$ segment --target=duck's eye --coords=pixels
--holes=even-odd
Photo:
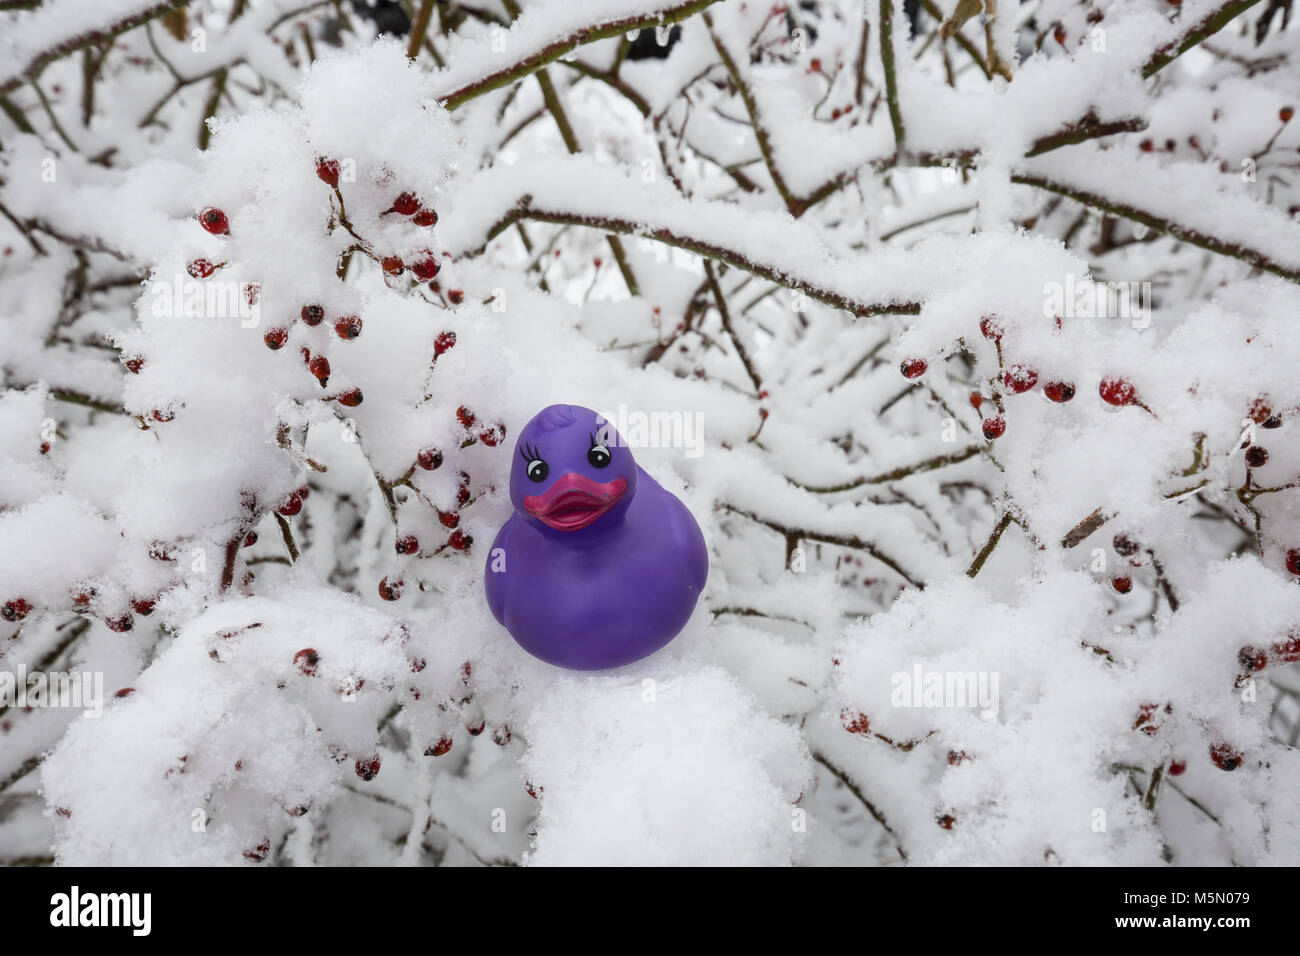
[[[595,445],[589,449],[587,457],[590,464],[596,468],[603,468],[609,465],[612,459],[610,453],[607,448],[601,445]]]
[[[527,476],[532,482],[539,483],[546,479],[548,474],[548,467],[545,461],[538,459],[534,459],[528,463],[526,471]]]

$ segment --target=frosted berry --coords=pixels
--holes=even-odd
[[[440,467],[443,461],[442,453],[436,449],[432,448],[425,448],[418,453],[417,462],[420,468],[429,471],[435,470]]]
[[[209,277],[215,270],[215,266],[209,261],[203,258],[199,258],[189,263],[187,267],[187,271],[190,276],[196,279],[201,279]]]
[[[1251,673],[1263,670],[1268,666],[1268,658],[1265,650],[1253,645],[1248,645],[1241,648],[1238,653],[1238,663],[1243,669],[1244,673]]]
[[[1000,416],[994,416],[983,420],[981,424],[983,434],[986,439],[991,441],[1001,437],[1005,433],[1006,427],[1006,422],[1004,418]]]
[[[1073,383],[1055,381],[1044,384],[1043,388],[1044,394],[1052,401],[1058,403],[1065,403],[1071,401],[1077,391]]]
[[[206,207],[199,214],[199,222],[205,230],[214,235],[229,235],[229,223],[226,214],[219,209],[212,207]]]
[[[428,250],[423,250],[410,265],[411,272],[421,281],[429,281],[436,277],[440,269],[439,260]]]
[[[435,356],[441,355],[455,346],[457,339],[456,332],[448,330],[442,332],[436,337],[434,345]]]
[[[1273,429],[1280,428],[1283,423],[1282,417],[1278,414],[1274,413],[1268,417],[1265,421],[1261,423],[1261,427],[1268,429]]]
[[[1228,744],[1220,742],[1211,745],[1209,752],[1212,761],[1219,769],[1230,772],[1238,768],[1243,760],[1243,755]]]
[[[0,615],[6,622],[15,623],[25,618],[32,608],[31,604],[23,598],[16,598],[5,603],[0,611]]]
[[[479,432],[479,439],[485,446],[494,447],[498,445],[505,437],[505,427],[499,424]]]
[[[419,543],[417,537],[413,535],[404,535],[397,538],[395,544],[395,549],[398,554],[403,555],[411,555],[417,553],[419,549]]]
[[[258,534],[254,531],[250,531],[246,536],[243,542],[243,547],[247,548],[253,546],[258,541]]]
[[[458,529],[452,533],[447,542],[453,549],[464,552],[468,552],[472,546],[473,538],[462,530]]]
[[[427,748],[424,752],[424,756],[443,756],[451,750],[453,743],[451,736],[442,736],[432,745]]]
[[[363,393],[360,388],[354,387],[343,392],[338,396],[337,401],[342,405],[349,407],[357,407],[363,402]]]
[[[1015,364],[1005,369],[1003,373],[1003,384],[1011,392],[1017,394],[1032,390],[1038,381],[1038,372],[1031,367],[1021,364]]]
[[[450,289],[447,294],[449,301],[454,305],[459,305],[463,303],[464,299],[464,295],[463,290],[457,289]]]
[[[1285,566],[1288,572],[1294,575],[1300,576],[1300,549],[1290,549],[1286,552],[1285,559]]]
[[[381,762],[380,756],[376,754],[369,757],[357,760],[355,764],[355,770],[358,777],[365,781],[373,780],[380,770]]]
[[[133,374],[139,374],[147,362],[142,356],[132,356],[124,359],[123,363],[127,370]]]
[[[1247,415],[1254,422],[1261,425],[1272,416],[1272,411],[1267,399],[1263,397],[1259,397],[1252,401],[1248,408]]]
[[[151,615],[155,607],[155,600],[140,598],[132,598],[129,603],[134,612],[142,616],[146,616]]]
[[[459,514],[454,511],[443,511],[439,509],[437,511],[440,523],[445,527],[452,529],[456,528],[459,523]]]
[[[412,221],[415,225],[425,227],[432,227],[437,223],[438,219],[437,213],[433,209],[425,208],[421,208],[412,216]]]
[[[360,317],[356,315],[350,315],[340,318],[335,324],[335,330],[338,336],[345,340],[350,340],[355,339],[360,336],[362,329],[362,321]]]
[[[303,306],[301,312],[301,318],[305,325],[314,327],[319,325],[324,319],[325,315],[323,307],[314,304]]]
[[[468,428],[472,427],[476,421],[476,417],[474,413],[463,405],[458,407],[456,415],[458,420],[463,427]]]
[[[1106,403],[1116,406],[1121,406],[1133,404],[1137,398],[1136,390],[1132,384],[1123,379],[1115,377],[1106,377],[1100,382],[1099,389],[1100,396]]]
[[[313,648],[305,648],[296,653],[294,657],[294,663],[299,672],[306,676],[312,676],[316,673],[320,658],[319,653]]]
[[[481,735],[485,728],[485,720],[480,719],[477,724],[467,724],[466,727],[467,732],[472,736],[476,736]]]
[[[317,355],[310,360],[309,365],[309,370],[313,376],[317,378],[322,387],[326,387],[330,374],[330,364],[327,358],[322,355]]]
[[[1003,325],[999,317],[992,315],[986,315],[981,318],[979,325],[981,334],[987,339],[995,342],[1000,341],[1004,333]]]
[[[914,358],[910,358],[902,361],[900,365],[900,370],[903,376],[908,379],[914,379],[918,378],[924,374],[928,368],[928,364],[924,359]]]
[[[302,506],[302,497],[298,492],[294,492],[289,495],[277,509],[278,513],[283,516],[290,517],[300,513]]]
[[[106,619],[105,624],[109,629],[119,633],[123,633],[132,630],[133,626],[133,618],[129,613],[116,618]]]
[[[320,180],[331,186],[338,186],[340,178],[340,165],[338,161],[333,159],[319,158],[316,163],[316,174]]]
[[[404,583],[400,578],[391,582],[387,576],[380,581],[378,588],[379,595],[383,600],[390,601],[397,601],[401,597],[404,587]]]
[[[396,276],[401,274],[404,269],[404,264],[401,258],[396,256],[387,256],[382,258],[381,263],[384,273],[391,276]]]
[[[412,193],[404,192],[397,196],[390,210],[404,216],[411,216],[418,212],[420,208],[418,200]]]
[[[1119,594],[1128,594],[1132,589],[1132,581],[1130,577],[1124,576],[1117,576],[1112,579],[1112,586]]]
[[[1269,461],[1269,454],[1267,450],[1261,446],[1256,445],[1252,445],[1245,451],[1245,458],[1246,462],[1250,467],[1255,468],[1264,466]]]
[[[264,337],[264,341],[268,348],[272,350],[279,350],[286,344],[288,336],[288,330],[281,328],[272,328],[265,333]]]
[[[1114,536],[1112,543],[1114,549],[1116,553],[1124,557],[1131,557],[1137,553],[1140,549],[1140,545],[1125,534],[1121,533]]]
[[[1172,760],[1169,765],[1168,772],[1172,776],[1178,776],[1184,773],[1187,765],[1184,761],[1178,760]]]

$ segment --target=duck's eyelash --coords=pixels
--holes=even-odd
[[[607,447],[608,441],[605,436],[600,436],[599,442],[595,433],[589,433],[590,441],[591,442],[590,447],[594,448],[598,446],[603,447]]]
[[[535,446],[522,446],[520,450],[521,456],[525,461],[530,463],[541,458],[540,453]]]

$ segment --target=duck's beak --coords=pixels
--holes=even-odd
[[[524,497],[523,504],[528,513],[554,529],[562,531],[575,531],[586,527],[598,519],[618,502],[626,492],[628,482],[620,477],[606,483],[598,483],[578,473],[570,472],[559,477],[544,494]]]

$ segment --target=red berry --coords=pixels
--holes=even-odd
[[[457,339],[456,332],[448,330],[439,333],[435,340],[434,346],[435,356],[441,355],[455,346]]]
[[[900,370],[903,376],[908,379],[914,379],[918,378],[926,372],[928,365],[925,359],[913,358],[903,360],[900,366]]]
[[[447,295],[450,302],[454,305],[461,305],[464,299],[464,294],[462,290],[458,289],[453,289],[448,291]]]
[[[1126,576],[1117,576],[1112,579],[1112,585],[1117,592],[1121,594],[1126,594],[1130,592],[1132,588],[1132,579]]]
[[[1074,397],[1076,389],[1073,383],[1054,381],[1045,384],[1043,388],[1045,395],[1052,401],[1058,403],[1064,403],[1069,401]]]
[[[479,433],[479,439],[485,446],[494,447],[498,445],[500,441],[504,439],[505,434],[505,430],[504,426],[498,424]]]
[[[284,501],[277,510],[280,515],[287,517],[294,516],[300,512],[302,507],[302,496],[297,492],[292,492]]]
[[[319,179],[329,185],[335,186],[339,185],[340,169],[340,165],[337,160],[323,158],[319,158],[316,163],[316,173]]]
[[[151,614],[155,607],[155,601],[141,598],[132,598],[129,604],[138,615],[147,616]]]
[[[131,615],[127,614],[117,618],[106,619],[105,624],[109,629],[119,633],[130,631],[133,627],[133,619]]]
[[[190,276],[196,279],[201,279],[209,277],[215,270],[215,266],[209,261],[200,257],[187,265],[187,271]]]
[[[1000,341],[1004,333],[1004,329],[1000,317],[993,315],[985,315],[980,320],[979,326],[982,335],[987,339],[991,341]]]
[[[470,494],[468,486],[461,486],[457,492],[457,502],[459,506],[463,506],[470,498]]]
[[[243,543],[243,547],[251,547],[258,541],[258,534],[254,531],[250,531],[245,538]]]
[[[1058,24],[1055,28],[1053,34],[1054,39],[1060,46],[1065,46],[1067,35],[1066,31],[1062,25]]]
[[[1005,433],[1006,427],[1006,420],[1001,416],[994,416],[983,420],[982,425],[982,431],[986,439],[991,441],[1001,437]]]
[[[311,676],[315,675],[320,658],[318,652],[313,648],[305,648],[296,653],[294,657],[294,663],[300,673],[306,676]]]
[[[404,583],[400,578],[391,582],[387,576],[380,581],[378,588],[378,593],[383,600],[390,601],[394,601],[399,600],[403,592]]]
[[[381,760],[380,756],[376,754],[368,758],[358,759],[355,763],[355,770],[358,777],[365,781],[370,781],[380,772]]]
[[[229,234],[229,223],[226,214],[219,209],[212,207],[206,207],[199,214],[199,222],[205,230],[214,235],[224,235]]]
[[[114,698],[121,699],[128,697],[136,691],[133,687],[124,687],[114,692]]]
[[[1273,429],[1280,428],[1283,423],[1282,417],[1278,414],[1274,413],[1268,417],[1265,421],[1261,423],[1261,427],[1268,429]]]
[[[412,218],[412,222],[417,226],[428,227],[434,226],[438,220],[437,212],[432,209],[428,208],[421,208],[416,212]]]
[[[1215,765],[1222,770],[1230,772],[1238,768],[1243,760],[1243,755],[1228,744],[1219,742],[1211,745],[1209,750],[1210,756]]]
[[[1131,557],[1137,553],[1140,549],[1140,545],[1125,534],[1120,533],[1114,536],[1112,543],[1114,549],[1116,553],[1124,557]]]
[[[1154,142],[1150,138],[1141,139],[1139,146],[1140,150],[1144,152],[1152,152],[1154,149]]]
[[[458,529],[453,532],[448,539],[448,543],[453,549],[464,552],[469,551],[473,541],[471,536]]]
[[[1116,406],[1122,406],[1134,403],[1137,398],[1136,388],[1124,379],[1113,377],[1107,377],[1102,379],[1099,386],[1099,394],[1106,403]]]
[[[1139,705],[1137,718],[1132,728],[1141,731],[1146,735],[1151,736],[1158,732],[1162,724],[1159,714],[1159,708],[1157,704],[1150,702]]]
[[[497,745],[503,747],[510,743],[512,736],[510,726],[506,725],[494,729],[493,740]]]
[[[1252,445],[1245,451],[1245,458],[1246,462],[1250,467],[1255,468],[1264,466],[1269,461],[1269,454],[1267,450],[1261,446],[1256,445]]]
[[[385,274],[392,276],[400,275],[404,269],[404,264],[401,258],[396,256],[387,256],[382,258],[381,265]]]
[[[160,423],[166,423],[174,420],[175,416],[174,412],[158,409],[154,409],[151,414],[153,420]]]
[[[458,407],[457,412],[457,418],[463,427],[468,428],[472,427],[475,423],[476,417],[473,412],[463,405]]]
[[[311,359],[309,366],[309,370],[313,376],[317,378],[322,387],[326,386],[330,375],[330,364],[327,358],[322,355],[317,355]]]
[[[265,333],[264,337],[264,341],[268,348],[272,350],[279,350],[286,344],[288,336],[288,331],[283,328],[272,328]]]
[[[822,61],[818,58],[813,58],[810,62],[809,69],[810,67],[811,72],[822,72]]]
[[[6,622],[15,623],[24,619],[31,610],[32,606],[29,602],[22,598],[16,598],[5,603],[0,611],[0,615]]]
[[[1268,665],[1268,658],[1265,651],[1253,645],[1248,645],[1241,648],[1238,653],[1238,662],[1246,674],[1264,670]]]
[[[951,814],[943,814],[935,816],[935,822],[942,828],[946,830],[952,830],[955,824],[956,820],[955,816]]]
[[[355,407],[360,405],[363,400],[363,394],[360,388],[354,387],[345,391],[338,396],[337,401],[342,405],[349,407]]]
[[[419,549],[419,543],[417,537],[413,535],[404,535],[397,538],[395,544],[395,549],[398,554],[405,555],[411,555],[417,553]]]
[[[978,411],[982,405],[984,400],[983,395],[978,391],[971,391],[969,397],[969,402],[974,409]]]
[[[325,313],[323,307],[314,304],[303,306],[301,312],[302,321],[309,326],[317,326],[323,321]]]
[[[485,728],[485,720],[480,719],[478,723],[473,725],[466,724],[466,731],[472,736],[477,736],[481,734]]]
[[[411,270],[419,281],[429,281],[436,277],[440,269],[439,262],[430,250],[422,250],[410,265]]]
[[[1031,390],[1038,382],[1038,374],[1036,370],[1028,366],[1017,363],[1005,369],[1003,373],[1003,383],[1006,388],[1013,393],[1018,394]]]
[[[356,315],[349,315],[341,318],[335,323],[335,330],[339,337],[346,340],[356,339],[361,334],[362,328],[362,321],[360,317]]]
[[[1285,559],[1285,567],[1291,574],[1300,576],[1300,549],[1290,549],[1286,552]]]
[[[421,208],[417,199],[412,193],[404,192],[397,196],[393,203],[391,210],[401,215],[408,216],[414,215]]]
[[[442,736],[432,745],[424,751],[425,756],[442,756],[449,752],[452,747],[453,741],[450,736]]]
[[[419,467],[429,471],[436,470],[443,463],[443,457],[441,452],[436,449],[430,448],[425,448],[418,453],[417,460]]]
[[[1257,424],[1261,425],[1273,415],[1267,398],[1262,396],[1253,400],[1248,408],[1247,416]]]
[[[1186,769],[1186,762],[1174,759],[1169,763],[1168,772],[1171,776],[1178,776],[1184,773]]]
[[[947,761],[950,766],[957,766],[972,758],[964,751],[949,751],[947,755]]]
[[[441,524],[445,527],[452,529],[457,527],[459,523],[459,516],[457,512],[453,511],[443,511],[438,508],[437,513]]]
[[[1290,106],[1284,106],[1279,111],[1279,117],[1282,123],[1289,123],[1294,115],[1294,109]]]
[[[134,356],[124,359],[124,364],[127,370],[133,374],[139,374],[142,369],[146,364],[146,360],[140,356]]]

